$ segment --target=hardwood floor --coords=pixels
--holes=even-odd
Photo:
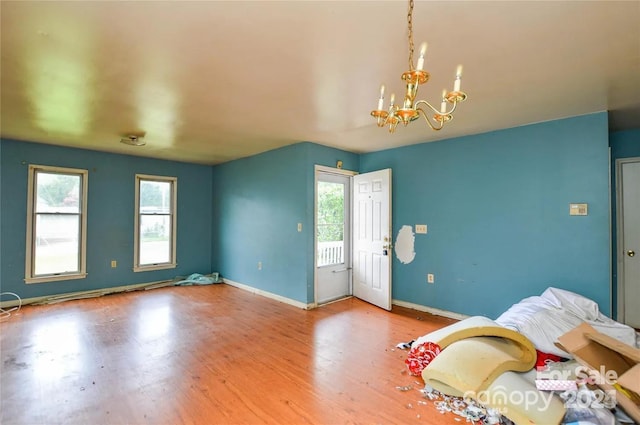
[[[420,424],[459,423],[452,414],[441,415],[421,394],[422,380],[405,372],[406,351],[394,348],[397,343],[407,341],[454,322],[448,319],[398,307],[389,313],[356,299],[349,299],[306,311],[222,284],[202,287],[175,287],[121,294],[44,306],[27,306],[0,324],[1,374],[0,423],[5,424],[376,424]],[[399,391],[396,386],[413,386],[410,391]]]

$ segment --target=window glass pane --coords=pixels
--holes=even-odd
[[[36,213],[45,212],[80,213],[80,188],[81,176],[77,175],[62,174],[42,172],[36,172]]]
[[[77,215],[45,215],[36,215],[35,236],[35,248],[34,275],[42,275],[60,273],[79,272],[79,231],[80,217]]]
[[[344,184],[338,183],[324,182],[320,181],[318,184],[318,194],[317,251],[318,255],[317,262],[317,266],[323,266],[336,264],[340,264],[344,262],[344,199]]]
[[[171,203],[171,182],[149,181],[143,181],[140,182],[140,214],[146,214],[159,213],[166,214],[170,213]]]
[[[317,237],[319,242],[336,241],[343,241],[344,219],[344,184],[340,183],[318,182],[318,222]]]
[[[140,258],[140,265],[167,263],[171,261],[171,240],[170,236],[171,230],[171,217],[167,215],[140,215],[140,248],[139,252]]]

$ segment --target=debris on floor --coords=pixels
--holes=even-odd
[[[618,405],[637,422],[640,423],[640,348],[624,343],[619,340],[599,331],[593,326],[588,323],[583,323],[570,331],[558,337],[558,345],[568,352],[575,356],[577,361],[588,371],[587,381],[598,386],[595,391],[591,391],[583,385],[579,384],[578,397],[575,401],[588,407],[594,407],[592,403],[609,408]]]
[[[39,305],[54,304],[67,301],[100,297],[115,293],[157,289],[172,286],[187,286],[206,285],[224,282],[218,272],[205,275],[197,273],[186,276],[178,276],[173,279],[169,280],[148,283],[132,285],[123,289],[123,287],[106,288],[79,292],[54,295],[32,303],[34,305]]]
[[[616,417],[610,410],[599,408],[568,408],[563,423],[567,425],[589,424],[592,425],[607,425],[616,423]]]
[[[465,422],[492,425],[513,425],[512,421],[505,417],[496,409],[487,408],[479,403],[472,399],[464,399],[460,397],[448,396],[426,385],[424,388],[419,390],[426,399],[430,400],[441,414],[446,414],[451,413],[465,420]],[[418,404],[426,404],[422,399]]]
[[[443,414],[452,413],[468,422],[487,424],[520,423],[611,424],[613,415],[623,411],[640,425],[640,334],[630,327],[604,317],[595,302],[575,293],[556,288],[549,288],[539,297],[530,297],[513,306],[494,321],[482,316],[470,317],[415,339],[405,361],[409,374],[422,377],[426,385],[423,395]]]
[[[220,278],[219,273],[215,272],[208,275],[203,275],[198,273],[194,273],[183,279],[173,282],[174,285],[178,286],[203,285],[207,285],[217,283],[221,283],[222,279]]]
[[[408,342],[401,342],[396,345],[396,348],[405,349],[410,349],[412,344],[413,344],[414,340],[412,340]]]
[[[441,352],[441,348],[437,343],[429,342],[423,342],[412,348],[409,353],[405,362],[411,374],[415,376],[420,376],[425,367]]]

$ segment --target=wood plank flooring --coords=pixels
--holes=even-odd
[[[422,424],[459,423],[452,414],[441,415],[420,393],[422,379],[408,375],[404,362],[406,351],[394,348],[397,343],[407,341],[454,322],[448,319],[398,307],[389,313],[356,299],[348,299],[307,311],[222,284],[202,287],[176,287],[112,295],[45,306],[27,306],[0,324],[1,371],[0,390],[0,424]],[[411,391],[399,391],[396,386],[413,386]]]

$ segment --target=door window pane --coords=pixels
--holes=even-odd
[[[319,181],[317,189],[318,193],[317,232],[317,266],[324,266],[344,263],[344,221],[345,217],[344,200],[344,184],[340,183],[327,182]]]

